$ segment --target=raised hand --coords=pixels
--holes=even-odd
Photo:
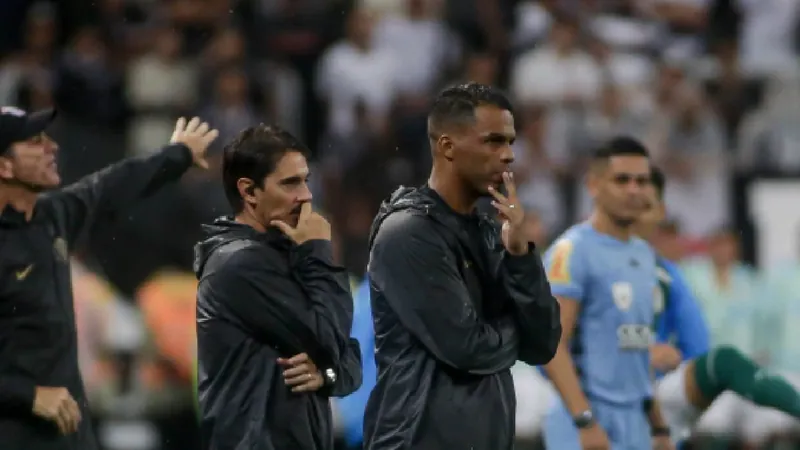
[[[210,145],[218,136],[218,131],[209,127],[208,123],[202,122],[200,118],[196,117],[187,122],[185,118],[181,117],[177,122],[172,136],[170,142],[172,144],[182,144],[188,147],[191,151],[194,165],[207,170],[209,166],[206,156],[207,150]]]
[[[489,192],[494,198],[492,204],[497,210],[503,223],[501,233],[502,240],[508,252],[514,255],[523,255],[528,253],[528,237],[524,229],[525,212],[518,200],[516,188],[512,172],[506,172],[502,175],[507,194],[507,196],[502,194],[492,186],[489,187]]]

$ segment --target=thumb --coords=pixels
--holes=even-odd
[[[288,236],[290,236],[294,233],[294,229],[286,223],[280,220],[274,220],[270,222],[270,226],[271,225],[279,229],[285,234]]]
[[[207,160],[203,157],[202,156],[198,156],[195,162],[195,164],[199,167],[204,170],[209,168],[209,164]]]

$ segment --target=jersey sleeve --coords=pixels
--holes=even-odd
[[[586,261],[579,247],[573,239],[567,238],[561,238],[545,254],[544,263],[547,277],[551,287],[551,291],[554,296],[568,298],[582,303],[585,296]]]
[[[671,313],[677,339],[677,346],[686,360],[695,358],[709,351],[710,347],[709,330],[702,311],[698,303],[694,297],[682,273],[675,266],[671,265],[667,267],[672,280],[667,305],[672,308]]]

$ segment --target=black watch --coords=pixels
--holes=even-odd
[[[666,437],[670,436],[670,429],[667,427],[652,427],[651,430],[651,436],[654,437]]]
[[[589,427],[595,423],[595,419],[593,414],[591,410],[587,410],[573,416],[573,421],[575,426],[579,429],[584,429]]]

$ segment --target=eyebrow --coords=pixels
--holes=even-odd
[[[279,180],[279,184],[286,185],[292,184],[296,184],[302,182],[306,180],[310,177],[310,173],[303,175],[297,175],[285,178]]]
[[[516,137],[515,135],[504,134],[502,133],[492,132],[482,136],[483,139],[488,142],[495,141],[506,141],[512,143],[515,141]]]

